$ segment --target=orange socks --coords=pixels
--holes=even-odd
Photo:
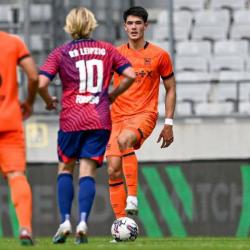
[[[131,148],[129,149],[127,149],[121,153],[123,153],[122,161],[123,171],[126,181],[127,191],[127,195],[130,196],[137,196],[138,176],[138,163],[137,158],[133,149]]]
[[[122,159],[122,164],[124,176],[126,180],[127,194],[126,193],[124,182],[122,178],[121,178],[114,180],[109,179],[109,185],[110,197],[111,205],[115,214],[115,217],[118,218],[126,216],[125,208],[126,206],[126,201],[127,195],[130,196],[137,196],[138,176],[138,162],[134,151],[132,148],[130,149],[125,150],[121,153],[123,154]]]
[[[120,179],[112,180],[110,178],[109,182],[109,186],[110,196],[111,205],[115,214],[115,217],[118,218],[126,216],[125,208],[126,206],[126,193],[124,183],[122,178],[118,178]]]
[[[30,186],[26,178],[26,176],[15,176],[17,177],[12,177],[9,181],[9,185],[11,192],[11,198],[14,205],[19,223],[19,227],[21,228],[22,227],[27,228],[30,232],[32,231],[31,227],[32,213],[32,196]]]

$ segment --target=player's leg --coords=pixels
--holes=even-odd
[[[26,245],[32,245],[34,244],[32,238],[32,227],[31,223],[32,217],[32,196],[31,189],[26,177],[23,172],[10,172],[6,174],[8,181],[8,182],[10,189],[12,202],[13,202],[18,220],[20,229],[19,230],[19,237],[21,241],[21,244]]]
[[[123,178],[122,167],[122,158],[117,156],[107,156],[108,169],[109,179],[109,189],[111,206],[115,215],[116,218],[118,218],[126,216],[125,208],[126,206],[126,192]]]
[[[95,182],[96,174],[97,163],[93,160],[89,159],[80,159],[79,182],[78,204],[79,208],[79,222],[76,229],[76,236],[75,243],[78,244],[87,243],[87,233],[88,229],[87,224],[89,216],[93,203],[96,191],[96,186]]]
[[[138,162],[133,146],[136,142],[140,140],[140,133],[131,129],[123,129],[119,136],[118,137],[118,142],[122,155],[122,168],[126,182],[127,192],[126,206],[125,207],[126,213],[131,214],[137,214],[138,212],[137,192],[138,180]]]
[[[119,134],[122,128],[122,123],[113,123],[112,125],[112,129],[110,138],[107,146],[106,153],[108,169],[109,181],[109,188],[110,200],[112,208],[116,218],[124,217],[126,214],[125,210],[126,202],[126,194],[124,182],[123,178],[122,165],[122,157],[117,140]]]
[[[57,196],[59,209],[61,217],[61,222],[57,231],[53,238],[53,243],[56,244],[61,243],[65,243],[67,238],[72,231],[71,223],[70,220],[72,203],[73,201],[74,195],[73,176],[72,176],[75,163],[74,161],[70,163],[67,163],[59,162],[58,168],[57,187]]]
[[[20,228],[19,233],[20,239],[22,244],[29,245],[33,245],[32,234],[32,195],[30,186],[27,179],[25,175],[26,161],[25,154],[25,150],[24,135],[22,130],[5,133],[0,133],[0,160],[1,170],[6,177],[9,185],[11,194],[11,198],[15,208]]]
[[[134,149],[139,149],[143,143],[148,137],[152,132],[156,124],[157,114],[151,113],[145,114],[137,115],[130,119],[125,125],[118,138],[119,146],[123,154],[123,162],[122,160],[123,171],[126,181],[128,197],[127,198],[126,212],[129,214],[138,214],[138,208],[137,194],[138,182],[138,161],[135,154]]]
[[[82,136],[78,156],[80,160],[79,181],[78,205],[79,207],[79,222],[76,229],[76,236],[75,243],[78,244],[87,243],[87,233],[88,229],[87,225],[94,199],[96,190],[96,185],[95,181],[96,175],[96,169],[102,166],[105,151],[110,135],[110,131],[104,130],[94,130],[90,131],[82,131]]]
[[[74,168],[75,164],[76,155],[75,148],[79,139],[80,134],[76,132],[68,132],[58,131],[58,154],[59,162],[58,166],[57,187],[57,196],[59,209],[61,217],[61,222],[57,231],[53,238],[53,243],[56,244],[61,243],[65,243],[68,236],[72,231],[71,222],[70,224],[71,209],[74,196],[73,175]]]

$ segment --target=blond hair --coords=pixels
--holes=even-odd
[[[79,8],[73,8],[69,13],[66,18],[66,24],[64,28],[65,31],[69,34],[70,34],[73,39],[89,38],[89,37],[91,33],[97,26],[97,22],[94,15],[91,11],[86,8],[82,7],[77,7]]]

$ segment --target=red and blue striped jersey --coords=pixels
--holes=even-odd
[[[47,76],[51,81],[58,72],[62,85],[62,93],[60,119],[60,128],[64,131],[75,131],[101,129],[111,130],[111,124],[108,94],[108,90],[113,71],[120,74],[123,70],[131,65],[128,60],[119,53],[114,46],[106,42],[89,39],[81,39],[72,41],[58,47],[51,52],[45,62],[40,68],[40,74]]]

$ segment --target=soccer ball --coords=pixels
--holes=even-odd
[[[120,218],[115,220],[112,225],[111,229],[111,233],[113,237],[116,241],[134,241],[137,237],[139,232],[138,227],[138,226],[134,220],[130,218],[126,217],[122,217]]]

